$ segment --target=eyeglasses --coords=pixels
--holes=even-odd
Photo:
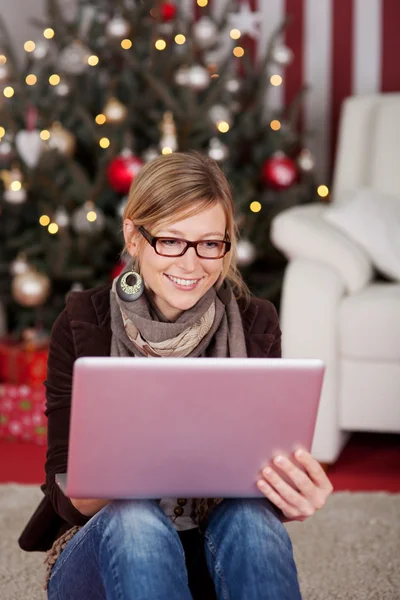
[[[205,259],[219,259],[224,257],[226,253],[230,251],[231,245],[231,241],[213,240],[202,240],[194,242],[182,239],[176,238],[159,237],[153,236],[139,225],[138,230],[152,247],[158,255],[169,257],[176,257],[184,255],[189,247],[193,247],[198,257]]]

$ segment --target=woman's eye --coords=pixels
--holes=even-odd
[[[159,240],[161,244],[167,247],[171,247],[179,244],[180,242],[180,240],[170,239],[162,239],[160,240]]]
[[[218,242],[208,241],[202,243],[203,247],[205,247],[207,249],[213,249],[219,246]]]

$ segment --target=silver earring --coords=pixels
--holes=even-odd
[[[128,302],[136,301],[142,294],[144,290],[144,286],[142,278],[137,272],[133,271],[129,271],[120,275],[117,281],[116,286],[116,290],[118,295],[121,300]],[[134,284],[128,282],[128,278],[132,278],[131,277],[135,278]]]

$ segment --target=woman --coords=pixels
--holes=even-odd
[[[75,358],[86,355],[155,356],[280,357],[280,330],[276,311],[269,301],[246,297],[246,289],[235,265],[236,237],[232,199],[228,182],[214,161],[197,153],[176,153],[160,157],[143,167],[132,185],[123,220],[125,248],[133,260],[124,273],[109,286],[71,294],[52,331],[47,382],[48,451],[46,465],[45,497],[20,538],[20,546],[27,550],[49,550],[47,561],[49,569],[48,599],[152,599],[185,600],[193,597],[257,600],[295,600],[301,597],[290,540],[282,522],[289,520],[304,520],[324,505],[332,487],[320,465],[302,448],[293,456],[276,456],[257,483],[265,498],[253,499],[163,499],[159,501],[117,501],[66,498],[55,483],[55,474],[65,472],[67,464],[72,369]],[[293,488],[280,475],[282,471],[292,480]]]

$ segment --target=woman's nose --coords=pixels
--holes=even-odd
[[[194,271],[198,265],[199,258],[196,253],[195,248],[191,247],[187,249],[187,250],[183,256],[179,257],[177,265],[184,270],[188,272]]]

